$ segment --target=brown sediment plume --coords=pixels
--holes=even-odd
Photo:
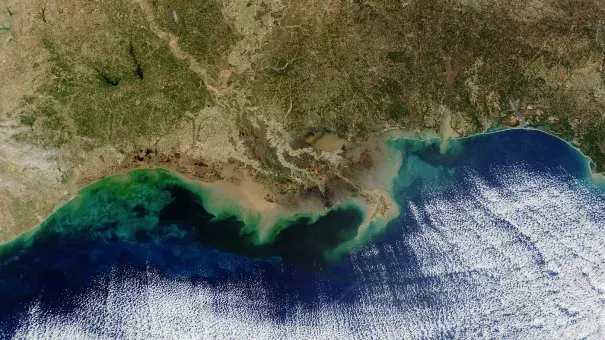
[[[217,218],[231,216],[243,221],[254,242],[259,244],[271,241],[281,228],[288,227],[283,223],[302,216],[312,220],[321,216],[331,209],[338,209],[352,205],[363,212],[364,220],[358,227],[355,237],[345,242],[327,256],[338,256],[345,251],[361,247],[375,235],[379,234],[390,221],[398,215],[397,206],[391,197],[390,188],[391,179],[396,173],[397,157],[387,156],[385,140],[394,133],[390,132],[361,143],[347,142],[345,150],[341,147],[333,151],[310,150],[314,153],[311,161],[296,165],[313,176],[314,181],[298,182],[286,177],[265,176],[262,170],[235,160],[223,160],[195,158],[185,153],[150,147],[126,151],[117,149],[112,152],[102,152],[94,156],[106,166],[78,167],[69,180],[72,187],[81,187],[112,175],[129,172],[136,169],[160,168],[169,170],[183,179],[203,189],[208,198],[204,204]],[[327,142],[344,143],[334,135],[329,135],[336,138],[328,137]],[[327,138],[325,133],[320,139]]]
[[[313,141],[313,145],[314,149],[321,151],[333,152],[336,151],[344,151],[351,143],[335,134],[327,132],[324,132],[318,137]]]
[[[392,184],[401,163],[400,156],[387,148],[386,140],[403,134],[400,132],[390,131],[376,136],[363,143],[351,144],[347,150],[341,151],[342,163],[337,171],[329,167],[320,167],[316,177],[321,179],[322,187],[308,187],[304,185],[293,185],[287,182],[281,183],[268,180],[258,180],[256,171],[244,167],[234,162],[220,166],[205,164],[208,168],[215,167],[218,180],[207,181],[205,178],[191,177],[182,168],[177,171],[182,178],[207,190],[207,200],[204,204],[210,212],[219,216],[234,216],[245,223],[248,232],[254,235],[254,241],[258,244],[269,242],[284,226],[283,221],[290,221],[298,216],[317,218],[331,209],[353,205],[363,213],[364,219],[358,227],[355,237],[343,243],[326,256],[336,258],[346,252],[360,248],[375,236],[381,233],[392,219],[399,215],[399,209],[392,197]]]
[[[237,184],[222,180],[210,183],[196,182],[208,191],[208,198],[203,205],[211,212],[223,212],[227,215],[232,214],[236,216],[245,223],[247,231],[255,235],[254,241],[258,244],[269,242],[275,233],[275,228],[279,228],[279,222],[290,218],[295,215],[313,215],[323,213],[325,209],[322,204],[309,200],[300,202],[295,206],[287,206],[266,200],[266,196],[274,194],[269,188],[245,176]]]
[[[449,144],[448,145],[449,140],[459,137],[459,133],[453,129],[452,124],[452,120],[451,111],[445,106],[443,105],[439,108],[442,113],[442,122],[440,132],[441,136],[441,140],[440,151],[443,154],[448,150]]]

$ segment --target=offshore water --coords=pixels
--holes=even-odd
[[[295,338],[344,339],[367,338],[520,338],[604,338],[605,330],[605,187],[592,176],[587,158],[566,143],[550,135],[531,130],[511,130],[451,141],[447,152],[440,152],[439,140],[389,140],[389,152],[403,160],[390,190],[402,213],[383,232],[359,249],[330,258],[325,255],[353,238],[365,216],[361,206],[347,201],[318,216],[302,215],[279,219],[280,228],[264,243],[257,242],[252,225],[259,217],[242,218],[241,208],[226,202],[217,214],[215,196],[164,170],[138,170],[126,176],[110,177],[83,189],[77,198],[63,206],[35,230],[0,248],[0,326],[3,338],[178,338]]]

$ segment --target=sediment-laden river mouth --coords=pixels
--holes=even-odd
[[[2,246],[0,253],[0,324],[3,338],[153,339],[160,338],[364,339],[369,338],[603,338],[605,274],[605,188],[591,175],[588,159],[562,140],[534,130],[510,130],[450,141],[445,148],[439,140],[389,139],[386,150],[402,160],[389,193],[399,209],[398,216],[384,223],[379,231],[361,235],[360,226],[367,222],[367,211],[356,199],[345,200],[324,212],[262,215],[210,186],[199,186],[163,169],[146,169],[104,179],[83,189],[76,198],[63,206],[37,228]],[[374,219],[363,230],[378,228]]]

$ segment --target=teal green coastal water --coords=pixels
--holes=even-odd
[[[57,210],[41,226],[0,247],[0,259],[15,256],[33,246],[35,242],[45,238],[78,236],[82,241],[91,240],[109,242],[117,240],[134,243],[143,241],[161,242],[171,238],[185,238],[190,231],[195,229],[199,244],[247,256],[263,258],[278,256],[312,267],[328,261],[336,261],[340,254],[336,252],[344,244],[353,242],[358,236],[358,228],[367,218],[364,208],[357,200],[349,199],[321,213],[303,213],[265,212],[268,218],[262,212],[230,198],[238,194],[235,187],[226,189],[214,186],[205,186],[201,183],[187,180],[167,170],[158,169],[141,169],[103,179],[82,189],[76,197]]]
[[[565,333],[599,338],[603,312],[601,279],[605,274],[605,186],[592,174],[589,160],[566,142],[538,131],[518,129],[454,140],[393,138],[387,141],[385,171],[377,171],[375,181],[397,206],[389,213],[375,219],[372,209],[360,201],[350,198],[321,213],[291,212],[255,201],[233,187],[192,182],[163,169],[145,169],[107,178],[85,188],[38,227],[0,248],[0,338],[54,337],[59,338],[197,338],[203,335],[216,338],[455,338],[508,337],[543,338]]]

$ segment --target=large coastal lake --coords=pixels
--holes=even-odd
[[[390,139],[387,143],[393,158],[403,159],[389,191],[401,211],[380,234],[348,252],[333,252],[354,238],[367,212],[353,200],[344,202],[318,215],[301,214],[275,220],[279,227],[261,243],[254,237],[255,225],[263,216],[244,216],[240,208],[161,168],[138,171],[105,179],[83,189],[77,197],[59,209],[38,228],[0,247],[0,326],[3,338],[75,338],[79,339],[156,338],[192,339],[197,338],[313,338],[317,339],[482,337],[545,338],[605,338],[605,187],[591,174],[589,160],[562,140],[539,131],[516,129],[451,141],[446,151],[437,140]]]

